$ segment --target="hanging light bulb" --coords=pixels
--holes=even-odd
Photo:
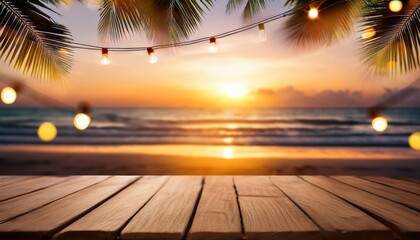
[[[88,114],[89,110],[90,112],[90,107],[88,103],[84,102],[83,102],[79,104],[80,111],[79,113],[75,115],[73,122],[75,128],[82,131],[88,128],[91,122],[91,118]]]
[[[403,3],[399,0],[393,0],[389,2],[389,9],[393,12],[399,12],[401,11],[403,7]]]
[[[266,41],[266,37],[267,38],[264,24],[260,23],[262,24],[258,24],[259,32],[258,37],[259,41]]]
[[[372,121],[372,126],[375,131],[380,132],[384,132],[388,127],[388,122],[386,118],[382,117],[375,117]]]
[[[12,104],[16,101],[17,95],[17,93],[15,89],[11,87],[5,87],[1,92],[1,100],[6,104]]]
[[[151,48],[147,48],[147,52],[149,56],[148,59],[149,63],[154,64],[158,62],[158,58],[154,52],[154,49],[150,47]]]
[[[216,38],[214,37],[212,37],[208,40],[210,41],[209,52],[212,53],[216,53],[218,49],[216,43]]]
[[[317,8],[313,8],[314,7],[310,8],[310,9],[308,13],[308,17],[313,20],[317,18],[318,18],[318,16],[319,12]]]
[[[55,139],[57,135],[57,129],[53,123],[49,122],[45,122],[41,124],[38,129],[38,136],[40,139],[41,140],[45,142],[49,142]]]
[[[108,57],[108,49],[106,48],[102,48],[102,55],[101,64],[104,65],[109,65],[110,63],[110,61]]]

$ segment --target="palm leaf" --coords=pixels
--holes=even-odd
[[[349,36],[353,31],[355,22],[361,13],[365,0],[344,0],[340,1],[332,0],[306,1],[292,0],[288,0],[285,4],[292,7],[292,13],[285,23],[285,29],[288,33],[288,41],[294,45],[299,47],[316,46],[329,46],[344,38]],[[319,12],[319,17],[311,21],[308,17],[308,12],[311,8],[317,8]]]
[[[268,4],[268,3],[274,1],[272,0],[246,0],[246,3],[244,9],[243,7],[242,16],[243,20],[250,20],[254,16],[261,12]],[[227,13],[231,13],[237,10],[244,4],[245,0],[229,0],[226,10]]]
[[[374,72],[378,74],[387,74],[406,73],[412,71],[420,66],[419,54],[420,40],[420,0],[404,0],[403,3],[403,9],[397,13],[391,12],[388,7],[388,1],[373,1],[365,7],[362,20],[362,31],[373,28],[376,34],[373,38],[362,40],[362,55],[365,62],[369,66],[373,67]]]
[[[49,9],[41,1],[37,0],[25,1],[27,0],[13,0],[15,1],[0,0],[0,58],[15,69],[23,72],[37,78],[50,79],[56,79],[61,77],[70,70],[73,57],[73,50],[68,44],[72,42],[71,35],[67,28],[55,22],[39,8]]]

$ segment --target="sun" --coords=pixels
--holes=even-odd
[[[233,84],[228,84],[223,86],[222,89],[223,93],[227,96],[231,98],[236,98],[234,99],[241,98],[246,96],[250,93],[250,89],[245,85],[241,83],[231,83]]]

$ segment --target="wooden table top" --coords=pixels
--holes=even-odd
[[[326,176],[116,176],[0,176],[0,239],[5,240],[58,239],[92,240],[119,239],[184,239],[191,240],[220,239],[227,240],[254,239],[319,240],[325,239],[360,240],[369,239],[382,240],[405,239],[420,240],[420,180],[382,177]]]

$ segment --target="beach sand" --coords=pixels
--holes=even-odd
[[[269,147],[223,146],[156,145],[126,146],[67,146],[41,145],[27,146],[12,145],[8,146],[0,146],[0,174],[5,175],[68,175],[81,174],[85,175],[96,174],[138,174],[142,175],[173,174],[191,175],[195,174],[204,175],[214,175],[233,174],[237,175],[270,174],[277,174],[286,175],[290,174],[327,175],[378,175],[420,178],[420,152],[405,148],[351,148]]]

